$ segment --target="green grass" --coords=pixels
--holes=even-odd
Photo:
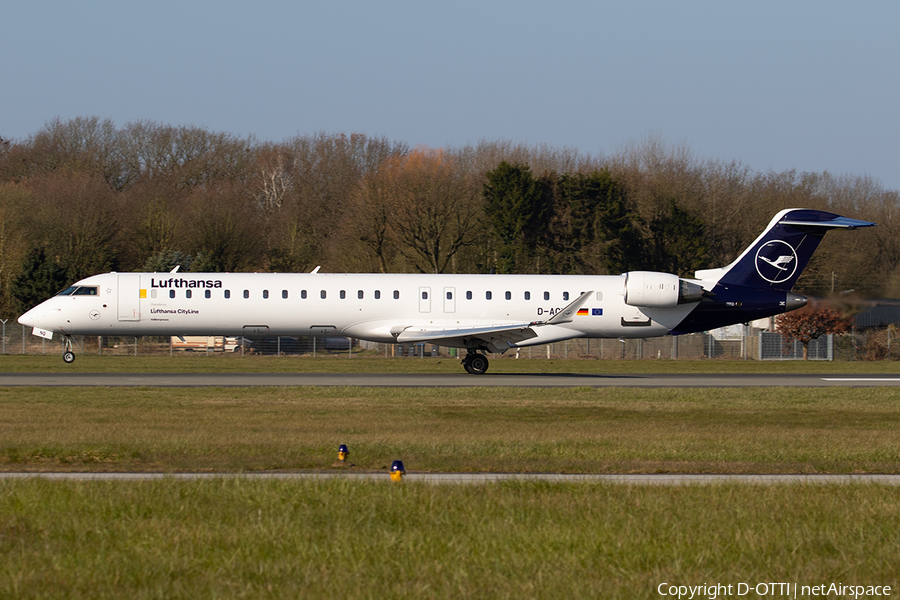
[[[348,359],[346,355],[294,356],[241,356],[233,354],[182,354],[174,356],[113,356],[79,355],[73,364],[64,364],[58,352],[46,355],[0,355],[0,372],[76,373],[81,372],[175,373],[190,372],[254,372],[275,373],[284,372],[373,373],[462,373],[459,359],[447,357],[408,358],[386,358],[382,356],[358,355]],[[511,356],[491,357],[490,373],[728,373],[897,374],[899,365],[894,361],[769,361],[725,359],[699,360],[644,359],[628,360],[516,358]]]
[[[188,482],[169,480],[135,483],[94,482],[0,481],[0,598],[225,598],[656,598],[658,584],[685,585],[790,582],[811,586],[831,583],[899,586],[895,552],[900,545],[900,489],[880,486],[739,486],[633,487],[620,485],[516,483],[467,486],[341,481],[259,481],[226,479]]]
[[[0,470],[221,471],[330,469],[336,460],[338,444],[349,444],[354,469],[386,470],[394,459],[402,459],[411,471],[593,472],[843,473],[860,472],[900,473],[900,392],[893,388],[722,388],[708,389],[576,388],[572,389],[287,387],[267,388],[0,388]]]

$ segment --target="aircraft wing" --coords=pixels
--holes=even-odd
[[[546,325],[556,325],[571,322],[579,309],[591,295],[593,291],[586,291],[571,303],[547,320],[527,323],[518,323],[489,326],[462,328],[407,327],[395,328],[392,332],[398,343],[442,342],[448,345],[467,347],[482,345],[491,351],[501,353],[523,341],[537,337],[534,328]],[[473,344],[477,340],[482,344]]]

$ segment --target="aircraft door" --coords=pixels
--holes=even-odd
[[[419,287],[419,311],[425,313],[429,313],[431,310],[431,291],[430,287]]]
[[[444,313],[455,313],[455,288],[451,287],[444,287]]]
[[[117,282],[118,321],[140,321],[140,275],[134,274],[119,274]]]

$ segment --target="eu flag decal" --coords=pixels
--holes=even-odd
[[[591,311],[592,316],[602,316],[603,312],[603,308],[592,308]]]

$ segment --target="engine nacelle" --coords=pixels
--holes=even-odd
[[[626,273],[625,292],[625,303],[631,306],[647,308],[673,308],[680,304],[699,302],[703,297],[704,290],[700,285],[684,280],[673,274],[657,272],[636,271]]]

